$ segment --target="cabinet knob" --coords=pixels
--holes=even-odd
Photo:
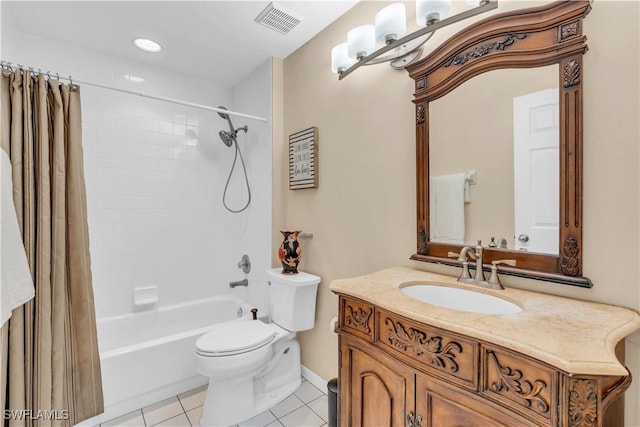
[[[406,427],[420,427],[420,423],[423,419],[419,416],[415,416],[412,410],[406,415]]]

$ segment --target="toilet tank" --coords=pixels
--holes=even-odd
[[[281,274],[282,268],[274,268],[266,271],[270,287],[271,312],[273,321],[280,326],[290,331],[302,331],[312,329],[315,321],[316,297],[318,285],[321,279],[317,276],[303,272],[296,274]]]

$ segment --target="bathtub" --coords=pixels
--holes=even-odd
[[[186,391],[206,383],[207,378],[196,373],[194,352],[196,340],[216,323],[251,320],[251,306],[232,295],[221,296],[98,320],[97,325],[101,364],[105,412],[98,420],[94,417],[91,421],[105,421]]]

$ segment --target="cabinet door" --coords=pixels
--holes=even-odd
[[[448,387],[441,383],[419,374],[416,378],[416,416],[421,418],[420,427],[468,427],[531,426],[533,423],[512,413],[505,412],[496,405],[465,391]]]
[[[343,338],[341,348],[342,355],[340,392],[341,396],[341,425],[352,427],[368,427],[372,426],[381,427],[397,427],[405,425],[406,415],[413,410],[414,402],[414,375],[411,370],[375,349],[361,347],[358,342]]]

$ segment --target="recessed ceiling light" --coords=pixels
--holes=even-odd
[[[133,40],[134,45],[143,51],[155,53],[162,51],[162,46],[155,41],[143,38],[137,38]]]
[[[125,74],[124,77],[127,80],[136,83],[141,83],[145,82],[145,80],[144,78],[133,75]]]

